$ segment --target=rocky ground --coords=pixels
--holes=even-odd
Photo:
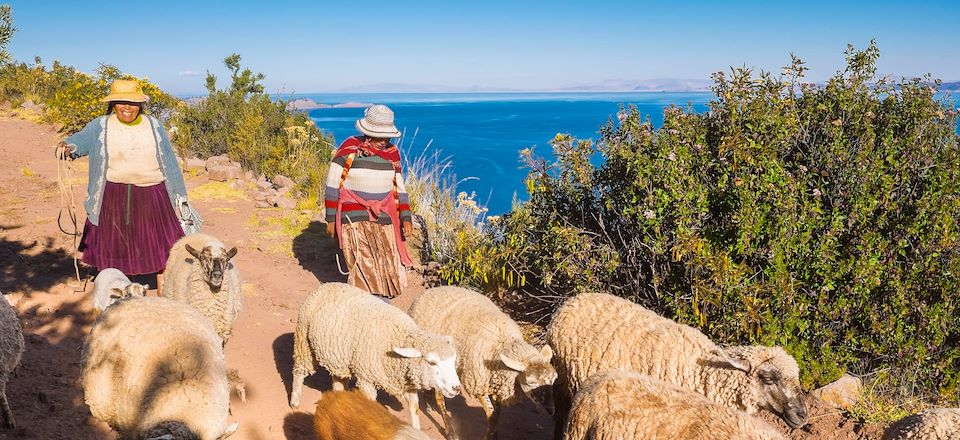
[[[82,201],[86,179],[86,159],[72,163],[72,178],[65,176],[53,157],[53,146],[63,137],[52,127],[9,117],[0,117],[0,188],[0,289],[19,313],[27,345],[18,373],[8,381],[7,395],[19,426],[14,430],[0,429],[0,438],[64,439],[113,439],[116,435],[103,423],[91,417],[78,384],[80,348],[93,320],[89,295],[92,290],[89,268],[79,265],[80,281],[74,273],[74,239],[59,229],[75,230],[69,218],[70,192],[62,200],[58,182],[71,184],[80,227],[83,223]],[[321,282],[345,280],[336,268],[335,249],[314,212],[307,210],[256,207],[258,201],[251,197],[257,182],[210,183],[206,176],[187,173],[194,204],[205,219],[204,230],[239,248],[235,261],[245,285],[245,304],[225,353],[228,366],[237,368],[246,382],[248,401],[244,403],[233,397],[231,421],[239,421],[240,429],[231,439],[245,440],[312,439],[312,406],[322,390],[329,389],[329,379],[320,374],[308,379],[300,410],[291,410],[287,404],[291,378],[292,343],[298,305]],[[809,428],[792,432],[793,439],[879,439],[882,427],[860,425],[824,407],[815,408]],[[527,404],[507,409],[501,419],[501,439],[551,439],[553,423]],[[483,413],[478,403],[458,397],[449,404],[463,440],[480,439],[484,428]],[[422,403],[424,428],[431,438],[442,439],[441,419],[430,406]],[[404,310],[424,287],[417,274],[411,273],[412,288],[392,302]],[[381,395],[381,401],[402,419],[408,418],[397,400]]]

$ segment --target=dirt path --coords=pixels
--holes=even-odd
[[[80,348],[93,320],[89,298],[93,283],[78,283],[74,276],[72,238],[60,232],[56,223],[61,200],[52,148],[62,137],[51,127],[0,116],[0,190],[0,288],[20,314],[27,345],[18,374],[9,381],[7,394],[20,427],[13,431],[0,429],[0,438],[62,439],[113,439],[116,435],[103,423],[91,417],[78,384]],[[343,280],[334,263],[332,242],[324,237],[322,223],[310,220],[313,212],[299,212],[297,223],[275,210],[253,208],[253,202],[225,184],[193,201],[205,220],[204,230],[239,248],[235,261],[245,285],[245,304],[226,349],[227,366],[237,368],[247,384],[247,403],[240,403],[234,395],[230,420],[240,421],[240,429],[231,440],[314,439],[311,409],[321,390],[330,389],[329,380],[320,374],[307,379],[301,410],[291,410],[287,404],[291,378],[292,342],[298,304],[322,282]],[[538,414],[530,403],[506,409],[501,420],[501,440],[551,438],[553,422]],[[835,415],[826,415],[808,432],[796,432],[793,438],[854,439],[876,439],[877,428],[864,429]],[[484,429],[483,414],[478,404],[459,397],[449,404],[463,440],[480,439]],[[83,225],[82,201],[86,182],[86,159],[74,162],[74,195]],[[431,438],[442,439],[439,415],[422,402],[424,428]],[[411,279],[413,287],[393,303],[404,310],[423,288],[415,274]],[[397,400],[381,395],[381,401],[402,419],[408,418]],[[188,187],[194,190],[207,182],[206,177],[187,177]],[[80,266],[80,275],[85,278],[91,271]]]

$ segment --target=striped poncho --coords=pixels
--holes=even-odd
[[[411,221],[412,217],[400,163],[399,150],[392,143],[385,150],[368,149],[362,148],[362,141],[356,137],[350,137],[341,144],[330,164],[326,181],[325,196],[325,216],[328,223],[335,222],[340,192],[340,181],[346,161],[351,153],[355,153],[342,187],[367,200],[382,200],[394,191],[394,176],[396,172],[396,188],[398,192],[398,209],[401,222]],[[341,211],[341,222],[370,221],[370,211],[360,204],[344,202]],[[384,225],[391,224],[390,216],[385,212],[381,212],[376,222]]]

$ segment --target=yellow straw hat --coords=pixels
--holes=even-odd
[[[143,93],[139,82],[135,80],[127,80],[119,79],[112,82],[110,86],[110,92],[106,97],[101,99],[101,102],[126,101],[129,102],[145,102],[149,101],[149,97]]]

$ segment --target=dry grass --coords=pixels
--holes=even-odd
[[[244,184],[239,183],[235,184],[231,182],[208,182],[192,189],[188,191],[188,196],[191,201],[220,200],[233,203],[239,200],[248,200],[245,189],[237,186]]]

